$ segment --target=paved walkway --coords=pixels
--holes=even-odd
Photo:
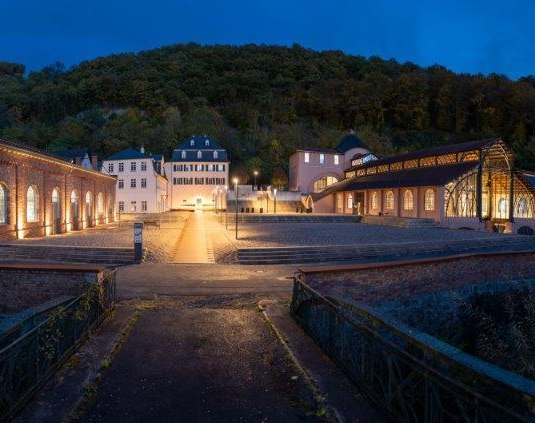
[[[211,241],[206,228],[208,217],[201,211],[195,211],[194,213],[190,213],[180,239],[174,261],[177,263],[215,263]]]

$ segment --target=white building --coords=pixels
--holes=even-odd
[[[143,148],[141,151],[131,148],[127,148],[109,157],[102,162],[102,172],[117,177],[116,194],[116,210],[121,213],[155,213],[169,210],[169,203],[168,181],[163,172],[163,155],[149,155],[144,153]]]
[[[215,141],[205,135],[201,136],[194,135],[182,142],[173,152],[171,161],[165,164],[165,174],[169,177],[171,209],[199,209],[226,208],[223,192],[228,183],[229,163],[226,151]]]

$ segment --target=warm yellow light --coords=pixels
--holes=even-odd
[[[238,178],[233,178],[233,182],[236,186],[238,183]]]
[[[255,170],[254,173],[255,177],[256,176],[258,175],[258,171]]]

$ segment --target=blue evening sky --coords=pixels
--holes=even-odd
[[[33,71],[60,60],[69,67],[83,61],[112,53],[133,52],[177,43],[194,42],[205,44],[238,44],[255,43],[290,45],[296,43],[315,50],[341,50],[347,53],[366,56],[376,55],[426,66],[439,63],[457,72],[482,73],[502,73],[514,78],[535,73],[535,1],[529,0],[463,0],[402,0],[353,0],[294,0],[144,0],[0,0],[0,60],[22,63]]]

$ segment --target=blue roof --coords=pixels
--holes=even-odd
[[[147,155],[140,152],[140,151],[130,147],[114,154],[108,157],[106,160],[125,160],[132,159],[149,158],[151,157]]]
[[[339,143],[336,148],[339,152],[344,153],[354,148],[360,148],[367,149],[367,148],[363,141],[355,135],[353,131],[352,131],[342,139]]]
[[[163,154],[153,154],[150,156],[154,159],[153,160],[157,161],[161,161],[163,158]]]
[[[88,150],[84,148],[80,149],[72,149],[56,150],[52,151],[52,153],[58,156],[62,157],[66,159],[71,159],[73,160],[77,158],[82,158],[82,159],[88,154]]]
[[[174,149],[171,160],[175,162],[228,162],[227,152],[220,144],[209,137],[205,135],[193,135],[184,140],[178,147]],[[217,157],[214,157],[214,151],[217,151]],[[185,153],[185,157],[183,157],[183,153]]]

